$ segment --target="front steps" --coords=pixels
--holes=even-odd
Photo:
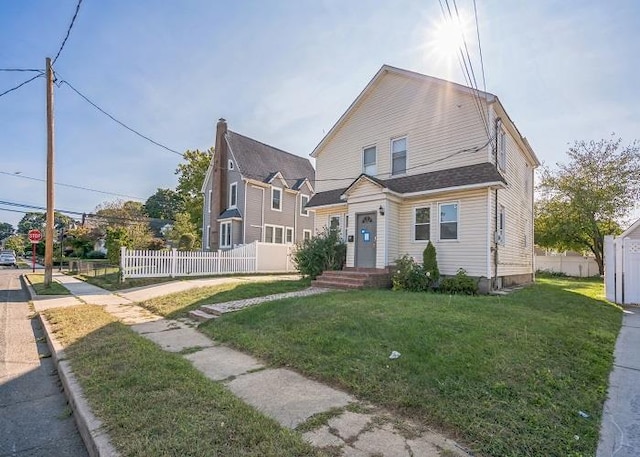
[[[318,287],[340,289],[388,288],[391,286],[391,272],[387,269],[363,268],[345,268],[344,270],[336,271],[325,271],[312,282],[313,287]]]

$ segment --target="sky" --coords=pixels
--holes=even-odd
[[[54,67],[58,81],[65,80],[114,117],[148,137],[176,151],[213,147],[216,120],[226,117],[230,129],[306,158],[382,65],[386,64],[466,84],[457,58],[443,49],[440,25],[443,19],[439,0],[356,0],[218,1],[84,0],[67,42]],[[497,95],[542,162],[549,165],[565,160],[567,149],[575,140],[622,137],[624,145],[640,137],[640,26],[640,3],[635,0],[577,1],[476,0],[480,40],[487,90]],[[137,136],[111,120],[63,84],[55,89],[55,182],[123,195],[114,195],[55,185],[55,209],[90,213],[103,202],[136,197],[143,202],[159,188],[174,188],[177,182],[175,170],[182,158]],[[0,98],[0,201],[45,207],[46,155],[45,79],[40,78]],[[56,56],[76,8],[77,0],[0,1],[0,68],[44,69],[45,57]],[[457,0],[457,6],[468,27],[464,28],[477,76],[481,71],[472,0]],[[0,94],[36,73],[0,72]],[[0,204],[0,222],[18,223],[25,208]]]

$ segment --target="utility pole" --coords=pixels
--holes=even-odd
[[[53,101],[53,73],[51,65],[51,59],[46,57],[46,100],[47,122],[47,162],[46,185],[46,216],[45,239],[45,265],[44,286],[49,287],[52,281],[53,259],[54,215],[54,124]]]

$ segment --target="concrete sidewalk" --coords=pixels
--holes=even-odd
[[[267,367],[260,361],[246,354],[216,343],[195,329],[195,323],[170,320],[151,313],[133,302],[184,290],[188,286],[220,285],[225,282],[274,280],[274,277],[242,278],[219,278],[168,283],[125,291],[114,294],[66,275],[56,274],[54,278],[69,289],[73,296],[51,299],[33,299],[36,311],[48,308],[54,300],[57,307],[83,303],[99,304],[142,336],[153,341],[164,350],[171,352],[188,352],[183,356],[208,378],[215,382],[221,382],[232,392],[247,403],[287,428],[295,428],[316,414],[332,411],[333,417],[302,436],[314,446],[340,448],[340,455],[347,457],[382,456],[404,457],[468,456],[455,442],[424,428],[393,416],[369,405],[363,405],[350,395],[315,381],[310,380],[289,369]]]
[[[634,457],[640,455],[640,307],[630,307],[625,310],[621,329],[616,342],[614,366],[609,381],[608,397],[604,406],[599,443],[597,451],[597,457]]]

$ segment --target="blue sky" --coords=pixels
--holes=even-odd
[[[84,0],[70,37],[55,67],[58,74],[111,114],[146,135],[178,151],[212,147],[216,120],[225,116],[232,130],[306,157],[383,63],[465,83],[459,64],[433,48],[434,30],[442,18],[438,0],[354,1],[314,0],[221,2],[206,0],[164,1]],[[640,4],[634,0],[564,2],[477,0],[487,90],[499,96],[515,123],[543,161],[550,164],[563,160],[569,143],[577,139],[601,139],[615,133],[627,143],[640,136],[640,90],[636,84],[640,69]],[[56,131],[56,181],[147,199],[159,187],[175,187],[178,156],[151,144],[112,122],[63,85],[55,93]],[[43,68],[45,56],[55,56],[75,8],[76,0],[0,2],[0,68]],[[39,79],[0,99],[0,171],[44,179],[46,150],[44,79]],[[0,200],[45,206],[45,183],[0,174]],[[91,213],[99,203],[119,197],[56,186],[56,208]],[[0,93],[27,78],[28,74],[0,73]],[[458,0],[458,8],[469,18],[473,18],[472,0]],[[23,214],[0,211],[0,221],[16,224]],[[473,46],[474,69],[480,70],[475,40]]]

